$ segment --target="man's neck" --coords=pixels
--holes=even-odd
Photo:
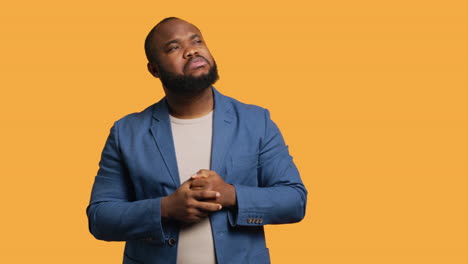
[[[173,116],[177,118],[184,119],[191,119],[200,117],[205,115],[209,113],[213,110],[214,106],[213,90],[209,87],[199,94],[190,96],[171,93],[169,90],[165,90],[166,94],[166,98],[169,108],[169,113]]]

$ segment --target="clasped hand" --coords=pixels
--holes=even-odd
[[[229,207],[235,206],[236,202],[235,190],[234,186],[226,183],[215,171],[207,170],[201,170],[188,179],[172,194],[161,199],[161,211],[163,218],[176,220],[185,223],[192,223],[197,222],[208,216],[211,212],[215,212]]]

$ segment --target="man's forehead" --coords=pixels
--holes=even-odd
[[[156,43],[164,44],[164,42],[172,40],[181,37],[188,36],[194,34],[201,35],[200,30],[192,24],[180,19],[172,19],[160,25],[156,28],[155,37]]]

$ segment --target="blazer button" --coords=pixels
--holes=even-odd
[[[168,243],[170,246],[174,246],[176,244],[176,240],[175,239],[171,237],[170,239],[169,237]]]

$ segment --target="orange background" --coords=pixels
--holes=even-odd
[[[283,134],[309,191],[307,216],[300,224],[267,226],[267,238],[273,263],[452,263],[468,263],[468,97],[468,7],[465,1],[298,1],[134,1],[46,1],[3,2],[0,14],[0,88],[0,153],[2,173],[1,193],[2,263],[121,263],[123,244],[97,241],[88,232],[85,211],[103,145],[113,122],[127,113],[139,111],[158,100],[163,95],[160,83],[146,71],[143,43],[145,36],[156,22],[167,16],[178,16],[192,22],[201,29],[218,64],[221,78],[216,87],[222,92],[248,103],[254,103],[268,108]]]

